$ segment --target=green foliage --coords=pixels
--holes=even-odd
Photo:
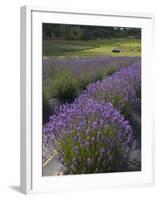
[[[112,74],[118,70],[117,66],[113,65],[108,67],[107,67],[104,73],[103,72],[104,76],[106,75],[107,76],[113,75]]]
[[[43,100],[42,98],[43,104],[42,103],[43,107],[43,124],[49,120],[49,117],[51,113],[51,109],[49,103],[49,98],[47,93],[45,89],[43,89]]]
[[[89,86],[89,84],[97,81],[100,80],[104,79],[106,76],[110,76],[111,75],[118,70],[117,66],[113,65],[109,65],[104,68],[99,70],[98,68],[97,70],[97,68],[88,73],[88,72],[84,74],[81,74],[79,77],[79,81],[78,79],[79,84],[79,88],[83,90],[84,89],[85,89],[88,84]]]
[[[84,75],[82,75],[84,74],[80,75],[79,80],[79,86],[81,90],[84,90],[89,83],[91,83],[92,79],[91,75],[88,73]]]
[[[141,52],[141,46],[137,46],[135,49],[136,52]]]
[[[121,37],[130,38],[141,38],[141,29],[137,28],[110,27],[94,26],[87,26],[60,24],[45,24],[47,23],[43,24],[43,38],[46,39],[63,39],[72,40],[76,39],[83,40],[87,40],[109,38],[117,38]]]
[[[66,99],[70,100],[74,99],[77,95],[78,89],[78,83],[75,77],[72,72],[68,70],[65,70],[56,74],[52,81],[51,88],[51,96],[57,98],[66,100]]]
[[[101,80],[105,77],[104,74],[104,72],[106,76],[105,70],[106,71],[105,69],[101,70],[100,71],[97,67],[96,69],[92,69],[92,71],[90,72],[84,73],[79,76],[79,86],[81,90],[86,89],[87,86],[91,83],[95,82],[99,80]]]
[[[78,40],[82,38],[83,37],[83,33],[81,28],[78,26],[73,26],[73,27],[69,29],[68,26],[65,30],[64,39],[69,40]]]
[[[116,43],[116,47],[120,47],[122,45],[120,43]]]
[[[92,129],[90,131],[90,135],[84,140],[86,140],[88,144],[86,145],[81,145],[78,140],[78,142],[76,142],[72,139],[78,136],[79,134],[83,141],[85,136],[83,132],[78,132],[74,131],[70,134],[72,135],[67,135],[63,138],[58,139],[58,148],[63,154],[63,160],[67,169],[66,174],[72,174],[91,173],[100,173],[112,171],[118,171],[120,170],[119,166],[121,166],[121,160],[122,160],[124,164],[123,157],[123,145],[122,143],[118,141],[118,144],[114,146],[109,154],[108,155],[106,151],[104,156],[103,156],[100,161],[100,153],[103,146],[102,142],[101,145],[97,139],[98,137],[96,132]],[[117,128],[112,126],[113,127],[106,127],[106,128],[102,130],[102,137],[105,138],[116,138],[117,136]],[[87,164],[88,157],[89,159],[90,157],[93,162],[93,163],[90,167],[88,163]],[[106,141],[104,144],[105,149],[107,149],[108,148],[110,144]],[[74,152],[74,147],[78,147],[79,152],[77,153]],[[113,157],[113,160],[109,160],[110,153]],[[73,160],[76,158],[78,162],[74,164]],[[91,140],[92,138],[96,140],[92,144]]]
[[[129,46],[129,51],[134,52],[141,52],[141,46],[137,46],[135,45],[133,46]]]

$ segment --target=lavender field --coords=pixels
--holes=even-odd
[[[85,58],[67,58],[63,59],[55,58],[45,59],[43,61],[43,102],[44,100],[43,108],[44,112],[43,113],[43,124],[50,120],[49,119],[50,114],[55,112],[55,107],[66,102],[71,102],[85,90],[88,84],[104,79],[120,69],[120,68],[127,67],[133,63],[140,61],[140,57],[87,57]]]
[[[52,106],[48,121],[44,123],[43,134],[43,161],[46,161],[49,156],[53,155],[54,159],[59,163],[59,168],[63,174],[74,174],[97,173],[111,172],[134,171],[141,170],[140,150],[141,146],[140,142],[141,134],[141,64],[140,57],[98,57],[96,58],[70,59],[49,59],[43,61],[44,68],[43,69],[44,91],[51,91],[49,88],[52,80],[55,85],[56,76],[62,82],[58,92],[54,89],[54,94],[50,94],[49,106]],[[138,152],[135,158],[131,159],[134,152]],[[51,103],[54,99],[54,105]],[[61,94],[57,94],[60,90]]]
[[[43,23],[43,30],[42,84],[42,124],[42,176],[48,176],[63,175],[84,174],[141,171],[141,92],[141,29],[137,28],[94,26],[59,24],[47,24]]]

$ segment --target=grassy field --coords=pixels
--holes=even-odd
[[[74,57],[79,56],[77,57],[83,56],[81,57],[90,56],[141,56],[141,40],[137,39],[136,39],[114,38],[116,39],[104,39],[84,41],[80,41],[74,40],[75,41],[64,40],[44,40],[43,45],[43,56],[45,57],[56,56],[60,56],[61,58],[66,56],[70,57]],[[122,52],[118,53],[114,53],[113,54],[112,49],[117,48]]]

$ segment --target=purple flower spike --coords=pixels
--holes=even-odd
[[[93,163],[92,159],[88,158],[87,159],[87,165],[90,167]]]
[[[79,153],[79,149],[76,145],[74,148],[74,152],[78,154]]]

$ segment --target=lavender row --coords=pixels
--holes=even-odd
[[[43,108],[43,124],[49,121],[49,117],[51,113],[54,113],[55,107],[57,105],[62,104],[65,102],[72,102],[77,97],[81,95],[82,91],[86,89],[87,85],[95,82],[98,80],[103,80],[106,76],[110,76],[115,72],[121,69],[121,68],[130,66],[134,62],[140,61],[141,58],[137,57],[93,57],[89,58],[66,58],[62,59],[52,58],[43,60],[43,103],[44,101]]]
[[[140,106],[141,92],[141,63],[139,63],[141,62],[135,63],[129,67],[125,68],[123,68],[117,72],[102,81],[98,81],[95,83],[89,84],[87,88],[84,93],[85,94],[90,98],[92,98],[99,102],[106,103],[110,102],[111,103],[112,103],[114,107],[121,111],[125,116],[129,116],[130,113],[131,115],[131,111],[139,106]]]
[[[52,58],[44,60],[43,61],[43,79],[44,87],[49,87],[50,84],[52,79],[56,76],[56,74],[62,71],[69,71],[74,74],[75,78],[82,84],[86,84],[81,82],[83,81],[89,84],[92,80],[94,80],[100,78],[102,78],[103,74],[107,73],[108,68],[112,68],[112,70],[117,70],[124,66],[128,66],[133,63],[136,62],[140,61],[140,57],[92,57],[90,58],[66,58],[62,59]]]

